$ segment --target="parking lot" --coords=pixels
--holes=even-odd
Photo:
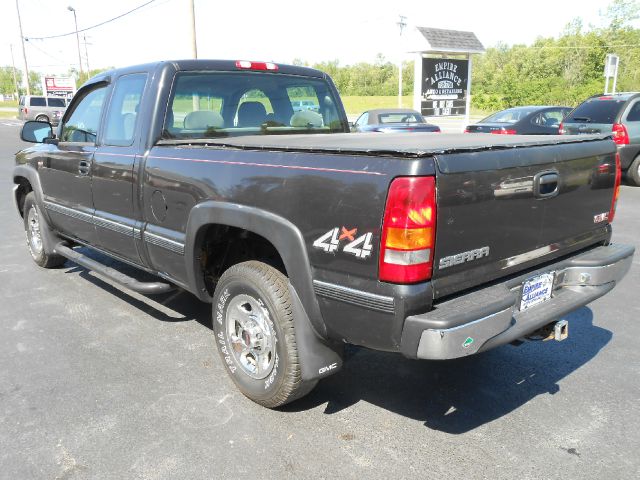
[[[214,349],[209,307],[185,292],[149,298],[130,293],[69,262],[61,269],[43,270],[30,259],[21,222],[13,206],[11,173],[14,153],[25,145],[18,140],[18,122],[0,122],[0,223],[4,241],[0,246],[0,479],[121,479],[280,478],[623,479],[640,477],[640,350],[639,251],[625,280],[608,295],[568,316],[570,337],[564,342],[527,343],[519,347],[506,346],[474,357],[442,363],[413,361],[397,355],[349,347],[345,369],[324,381],[306,398],[278,410],[266,410],[243,397],[226,375]],[[622,188],[614,228],[614,241],[640,246],[640,189],[626,186]]]

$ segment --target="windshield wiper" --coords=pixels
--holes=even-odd
[[[591,118],[589,117],[573,117],[572,119],[577,121],[581,121],[586,123],[590,123],[591,122]]]

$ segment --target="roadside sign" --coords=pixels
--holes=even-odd
[[[56,96],[70,98],[75,94],[76,88],[75,78],[71,77],[58,77],[46,76],[42,78],[43,88],[43,92],[45,96]]]
[[[468,93],[469,59],[423,58],[422,73],[422,89],[421,112],[423,116],[444,116],[465,115]]]
[[[618,68],[619,57],[614,54],[607,54],[606,56],[604,70],[604,74],[605,78],[612,78],[616,76],[617,66]]]

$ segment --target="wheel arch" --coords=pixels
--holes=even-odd
[[[23,216],[23,209],[24,199],[29,192],[33,191],[36,197],[36,200],[46,216],[46,211],[43,207],[43,194],[41,184],[36,170],[29,166],[25,165],[18,165],[14,167],[13,176],[13,181],[15,185],[14,190],[14,204],[20,215]]]
[[[211,301],[211,297],[206,287],[204,278],[201,274],[201,260],[198,253],[205,231],[214,224],[242,229],[261,237],[272,245],[280,257],[290,282],[300,299],[315,331],[320,337],[325,338],[327,333],[313,289],[311,268],[309,264],[304,238],[298,228],[288,220],[276,214],[253,207],[219,201],[206,201],[195,206],[190,212],[186,231],[185,256],[187,279],[197,296],[205,301]]]

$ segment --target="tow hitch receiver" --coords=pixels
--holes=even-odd
[[[554,336],[554,340],[559,341],[565,340],[568,336],[568,320],[561,320],[556,322],[554,326],[553,332]]]
[[[568,320],[561,320],[554,323],[548,324],[527,336],[526,339],[532,341],[547,341],[551,340],[560,341],[565,340],[568,336]]]

